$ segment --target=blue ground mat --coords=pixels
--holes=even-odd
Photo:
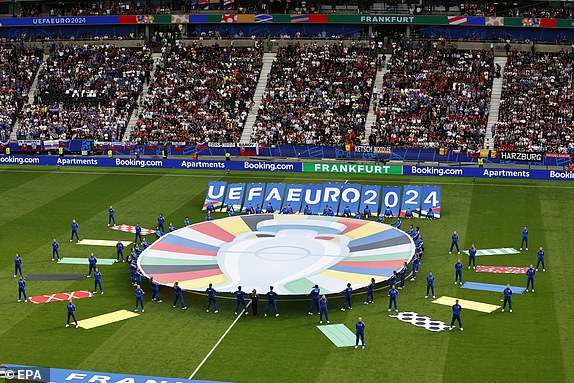
[[[505,289],[507,285],[500,285],[484,283],[470,282],[466,282],[460,287],[462,288],[474,290],[485,291],[497,292],[502,293]],[[510,286],[511,290],[512,290],[513,294],[521,294],[525,292],[525,287]]]

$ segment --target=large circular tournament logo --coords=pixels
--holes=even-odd
[[[412,258],[415,248],[413,241],[405,232],[385,224],[370,221],[345,218],[301,215],[261,214],[230,217],[191,225],[165,235],[144,250],[138,261],[139,267],[148,278],[153,276],[158,283],[170,286],[177,280],[183,289],[202,291],[211,283],[215,289],[221,292],[234,292],[240,285],[246,292],[255,289],[263,293],[272,285],[278,294],[287,295],[307,294],[316,283],[325,294],[341,292],[349,281],[355,289],[368,285],[372,277],[378,282],[385,280]]]

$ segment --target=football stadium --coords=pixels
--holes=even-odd
[[[0,1],[0,252],[0,381],[60,383],[158,383],[359,382],[408,380],[420,382],[574,382],[572,277],[570,205],[574,198],[574,1],[334,0],[72,0]]]

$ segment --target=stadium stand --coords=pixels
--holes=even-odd
[[[550,53],[512,52],[506,65],[503,81],[502,97],[499,112],[499,121],[496,125],[494,139],[496,148],[530,151],[568,152],[574,148],[572,128],[574,124],[574,90],[572,82],[574,58],[570,52]]]
[[[147,47],[136,49],[118,47],[112,44],[92,45],[70,45],[60,44],[49,56],[38,75],[37,91],[34,95],[34,103],[22,109],[18,137],[30,139],[41,138],[90,138],[108,141],[120,140],[136,101],[140,95],[145,81],[149,81],[151,64],[151,52]]]
[[[368,111],[376,68],[376,53],[374,49],[355,46],[347,47],[340,43],[320,45],[315,44],[303,45],[296,43],[279,50],[267,82],[266,88],[252,135],[255,141],[274,144],[310,144],[339,145],[343,143],[360,143],[364,136],[366,115]]]
[[[406,146],[410,147],[431,148],[448,147],[461,150],[476,149],[482,146],[484,139],[484,131],[487,122],[494,67],[492,52],[486,51],[461,51],[447,47],[439,47],[435,44],[427,43],[411,47],[409,43],[396,45],[388,65],[383,84],[383,88],[379,93],[376,107],[377,121],[373,131],[374,137],[368,139],[380,145],[400,147]]]
[[[2,43],[0,49],[0,140],[5,140],[9,138],[11,130],[15,123],[20,109],[27,99],[31,85],[42,60],[43,54],[38,49],[27,47],[21,44]]]
[[[170,44],[162,48],[162,58],[155,71],[155,78],[143,100],[143,108],[135,127],[132,140],[139,143],[156,142],[234,142],[239,140],[253,97],[254,92],[262,66],[262,50],[260,46],[255,48],[209,46],[205,47],[197,45],[184,46],[180,44]]]

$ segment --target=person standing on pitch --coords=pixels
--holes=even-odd
[[[457,320],[461,331],[463,331],[463,329],[461,319],[461,312],[462,308],[459,303],[459,302],[458,298],[457,300],[456,298],[455,303],[452,307],[452,311],[453,313],[450,325],[450,330],[452,330],[456,319],[456,322]]]
[[[542,247],[539,247],[537,264],[536,267],[536,271],[538,271],[539,265],[542,264],[542,271],[545,272],[545,268],[544,259],[545,253]]]
[[[463,265],[460,259],[459,258],[455,265],[455,279],[454,284],[460,283],[461,286],[462,284],[462,273]]]
[[[425,298],[428,298],[429,291],[433,292],[432,293],[432,297],[435,298],[434,284],[435,278],[431,271],[429,274],[426,279],[427,279],[427,288]]]
[[[57,258],[58,262],[60,260],[59,247],[59,243],[58,243],[55,238],[52,243],[53,252],[52,253],[52,261]]]
[[[413,261],[412,272],[412,276],[411,281],[414,281],[416,278],[416,274],[418,271],[420,266],[420,262],[421,260],[419,255],[417,254],[414,259]]]
[[[98,268],[95,268],[94,276],[94,280],[95,286],[94,284],[94,289],[93,293],[95,294],[97,293],[97,289],[99,286],[100,292],[102,295],[104,294],[101,283],[101,273]]]
[[[87,278],[91,277],[92,270],[96,271],[95,270],[97,266],[97,259],[92,252],[90,255],[89,259],[88,257],[89,265],[89,271],[87,275]]]
[[[470,269],[472,264],[473,269],[476,269],[476,255],[477,251],[473,243],[472,245],[469,249],[469,256],[468,269]]]
[[[397,289],[396,290],[396,285],[393,284],[390,289],[388,295],[390,298],[388,311],[390,312],[393,304],[394,304],[395,310],[395,312],[398,312],[397,301],[397,297],[399,293]]]
[[[157,219],[158,224],[157,226],[159,230],[163,233],[165,232],[164,223],[165,225],[165,218],[162,213],[161,212]]]
[[[534,291],[534,283],[535,269],[534,269],[532,264],[530,264],[530,266],[527,270],[526,275],[527,273],[527,282],[526,291],[527,293],[530,286],[533,293]]]
[[[137,312],[138,310],[139,305],[141,304],[142,313],[145,311],[144,306],[143,297],[144,293],[143,288],[142,290],[139,284],[136,286],[135,294],[136,292],[136,304],[134,312]]]
[[[398,288],[398,289],[402,289],[404,287],[405,283],[406,275],[408,271],[408,267],[407,262],[404,262],[403,266],[400,271],[400,285]]]
[[[14,263],[15,267],[14,276],[15,278],[18,274],[22,277],[23,276],[22,271],[22,263],[23,263],[22,259],[18,253],[17,253],[14,259]]]
[[[207,305],[206,312],[210,312],[211,303],[213,303],[214,309],[214,313],[218,313],[218,310],[215,297],[216,290],[213,288],[211,282],[206,290],[207,295],[208,293],[208,303]]]
[[[72,242],[75,235],[78,243],[80,240],[78,232],[79,226],[76,221],[75,218],[72,222],[71,227],[71,237],[70,242]]]
[[[116,245],[117,261],[119,261],[121,256],[121,258],[122,262],[126,262],[124,260],[124,253],[123,255],[124,246],[122,242],[120,241],[118,241]]]
[[[67,316],[67,320],[66,327],[69,327],[70,320],[71,318],[74,320],[76,328],[78,328],[79,327],[77,319],[75,314],[76,308],[77,307],[73,304],[72,299],[70,299],[68,304],[67,305],[67,311],[68,315]]]
[[[310,315],[312,315],[316,307],[317,311],[318,315],[320,312],[319,302],[320,300],[320,289],[318,285],[315,285],[313,289],[311,291],[309,295],[311,296],[311,305],[310,309],[308,313]]]
[[[508,302],[509,308],[510,310],[508,311],[512,312],[512,303],[511,299],[512,295],[512,291],[509,284],[507,284],[507,285],[503,293],[504,293],[504,300],[502,310],[502,312],[504,312],[507,304]]]
[[[528,252],[528,230],[526,225],[522,231],[522,239],[520,249],[522,251],[524,247]]]
[[[182,310],[186,310],[187,308],[184,303],[183,294],[183,292],[180,286],[178,281],[177,280],[174,284],[174,293],[175,295],[173,305],[174,309],[176,306],[179,299],[181,302],[181,306]]]
[[[109,227],[112,222],[114,227],[116,226],[115,215],[115,211],[111,205],[108,210],[109,214],[108,222],[107,226]]]
[[[153,277],[151,277],[150,280],[150,284],[152,292],[152,296],[151,300],[153,301],[157,301],[158,303],[162,303],[159,292],[159,284],[155,281]]]
[[[367,293],[366,297],[365,304],[374,303],[374,295],[375,283],[375,279],[373,278],[371,278],[371,282],[370,283],[367,287]]]
[[[240,304],[241,305],[242,305],[246,315],[248,314],[247,308],[245,300],[245,296],[247,293],[243,291],[241,286],[238,286],[238,289],[233,293],[236,297],[236,305],[234,314],[238,316]],[[256,313],[257,309],[255,309],[255,311],[254,316]]]
[[[272,305],[275,311],[275,316],[278,317],[279,315],[277,307],[276,300],[275,300],[278,295],[277,293],[273,291],[273,286],[270,286],[270,291],[266,294],[267,296],[267,302],[265,312],[265,314],[263,315],[267,316],[269,307]]]
[[[251,301],[252,313],[255,317],[257,315],[258,309],[258,303],[259,297],[256,290],[254,288],[251,293]]]
[[[359,338],[361,341],[363,350],[365,347],[364,332],[365,334],[365,325],[360,316],[357,323],[356,321],[356,342],[355,349],[357,349],[359,344]]]
[[[351,283],[347,283],[347,286],[345,290],[344,291],[344,303],[342,309],[341,307],[341,311],[345,311],[348,305],[349,310],[352,310],[352,290]]]
[[[138,222],[135,227],[135,236],[134,245],[137,244],[138,238],[141,244],[142,241],[142,233],[141,235],[142,228]]]
[[[460,254],[460,250],[458,242],[459,238],[459,237],[456,231],[454,231],[452,236],[451,239],[452,239],[451,244],[449,251],[449,254],[452,254],[452,251],[455,246],[459,255]]]
[[[183,226],[186,227],[191,225],[191,223],[188,216],[186,216],[184,220]]]
[[[26,282],[21,275],[18,280],[18,291],[19,295],[18,302],[21,302],[22,298],[22,294],[24,298],[24,302],[27,302],[26,287]]]
[[[328,314],[327,301],[326,296],[322,295],[319,301],[319,308],[320,322],[318,323],[322,324],[323,322],[323,315],[325,315],[326,323],[330,323]]]

